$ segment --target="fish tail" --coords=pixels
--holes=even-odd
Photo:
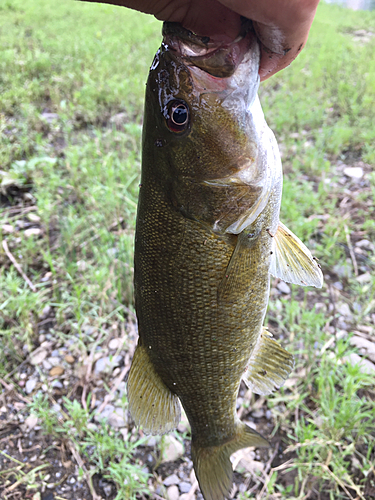
[[[238,431],[235,437],[218,446],[202,447],[193,439],[192,446],[192,456],[194,467],[201,491],[205,500],[223,500],[229,496],[233,485],[233,474],[232,465],[230,459],[231,454],[242,448],[251,447],[268,447],[270,443],[255,431],[240,421],[238,423]]]

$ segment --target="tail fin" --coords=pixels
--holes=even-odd
[[[192,456],[194,467],[201,491],[205,500],[223,500],[229,496],[233,485],[233,474],[232,465],[230,459],[231,454],[242,448],[251,447],[269,447],[268,441],[255,431],[241,422],[238,422],[238,431],[235,437],[221,445],[217,446],[203,448],[199,446],[199,442],[192,442]]]

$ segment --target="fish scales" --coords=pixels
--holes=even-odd
[[[128,380],[129,409],[136,423],[143,426],[146,433],[163,434],[178,426],[181,402],[191,425],[193,465],[205,500],[222,500],[228,496],[232,485],[231,453],[245,446],[268,446],[267,440],[239,420],[236,413],[236,400],[241,379],[257,394],[269,394],[283,383],[293,367],[293,357],[277,344],[263,327],[268,300],[271,274],[296,283],[321,286],[322,278],[320,268],[307,249],[279,220],[282,184],[281,164],[274,136],[265,123],[256,94],[258,86],[259,49],[250,23],[245,24],[242,35],[231,44],[199,37],[172,23],[164,23],[164,42],[151,67],[146,93],[143,135],[143,157],[135,243],[135,303],[139,326],[139,338]]]

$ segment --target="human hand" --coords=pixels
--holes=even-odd
[[[259,72],[261,80],[265,80],[287,66],[295,59],[306,43],[319,0],[88,0],[124,6],[154,15],[159,20],[166,21],[179,22],[186,28],[200,35],[213,37],[222,40],[232,40],[236,38],[240,30],[241,22],[241,16],[251,19],[261,45],[261,56]]]

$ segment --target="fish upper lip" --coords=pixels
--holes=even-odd
[[[164,23],[163,28],[163,44],[165,48],[178,57],[183,59],[185,63],[197,66],[214,76],[221,77],[227,77],[231,76],[242,61],[248,50],[252,42],[252,37],[256,36],[253,31],[251,21],[247,21],[244,25],[244,28],[236,39],[230,42],[208,37],[201,37],[184,28],[177,23]]]

